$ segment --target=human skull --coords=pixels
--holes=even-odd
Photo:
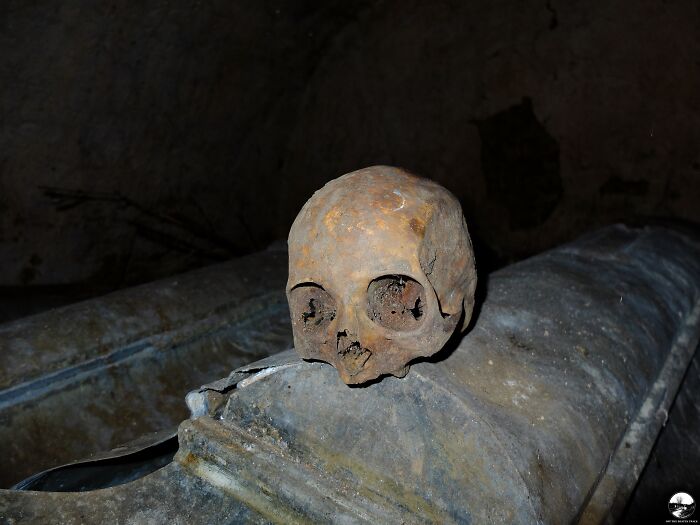
[[[393,167],[375,166],[349,173],[328,183],[308,200],[294,221],[289,234],[289,276],[286,291],[291,314],[295,347],[301,358],[324,361],[333,364],[346,384],[359,384],[386,374],[402,377],[407,373],[409,362],[418,357],[432,355],[443,347],[460,322],[463,331],[468,324],[473,310],[476,273],[471,242],[459,202],[451,193],[436,183]]]

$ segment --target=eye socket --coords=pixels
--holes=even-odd
[[[299,327],[305,332],[321,332],[335,319],[337,312],[336,304],[331,295],[321,286],[315,283],[303,283],[294,287],[290,292],[290,307],[294,324]]]
[[[423,309],[425,305],[425,291],[423,286],[412,278],[402,275],[386,275],[373,280],[368,287],[368,317],[383,327],[396,331],[413,331],[423,322]]]

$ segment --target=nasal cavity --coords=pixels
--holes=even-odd
[[[346,330],[337,333],[337,353],[342,361],[343,367],[350,376],[354,376],[361,372],[366,363],[372,355],[372,351],[364,347],[357,341],[351,341]]]
[[[337,333],[337,351],[341,352],[353,346],[360,346],[359,341],[355,340],[351,340],[351,335],[348,334],[347,330],[344,330]]]

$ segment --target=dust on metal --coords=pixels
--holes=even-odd
[[[290,347],[292,338],[284,289],[287,258],[285,250],[270,250],[0,325],[0,441],[3,453],[0,457],[0,487],[8,487],[39,471],[90,458],[95,454],[121,446],[149,433],[170,430],[173,434],[187,412],[182,400],[187,391],[236,367]]]
[[[192,414],[179,428],[179,450],[172,463],[148,476],[117,487],[83,493],[0,492],[0,517],[25,523],[141,522],[232,523],[573,523],[582,518],[586,524],[612,520],[663,421],[658,416],[667,408],[700,337],[700,244],[688,237],[663,228],[634,229],[611,227],[489,275],[487,294],[471,331],[437,359],[415,363],[407,377],[371,383],[364,388],[347,388],[334,368],[323,362],[303,361],[291,350],[246,366],[187,395]],[[390,302],[412,302],[417,293],[378,283]],[[599,489],[615,497],[596,498]]]

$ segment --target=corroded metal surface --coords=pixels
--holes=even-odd
[[[237,260],[16,321],[0,326],[0,447],[0,486],[6,487],[38,471],[86,457],[95,452],[108,450],[151,432],[172,429],[187,415],[182,399],[188,390],[235,367],[289,347],[292,339],[284,291],[287,252],[271,250]]]
[[[360,388],[346,386],[329,364],[303,361],[291,350],[244,367],[187,395],[194,416],[180,425],[177,460],[154,474],[120,487],[82,494],[48,494],[0,490],[0,516],[35,523],[84,518],[86,510],[96,521],[133,522],[143,515],[158,523],[169,523],[180,515],[185,522],[241,523],[265,520],[280,523],[572,523],[597,504],[594,494],[601,479],[614,492],[625,489],[624,463],[611,462],[639,426],[654,424],[660,381],[674,389],[668,374],[681,374],[700,338],[700,245],[669,230],[613,227],[490,275],[487,294],[470,333],[435,357],[416,364],[405,378],[388,377]],[[612,509],[596,508],[599,522]],[[627,462],[628,475],[634,475],[635,464]]]
[[[230,387],[227,401],[214,405],[211,415],[186,422],[180,429],[181,447],[177,457],[197,474],[212,480],[222,476],[235,480],[234,494],[253,508],[322,522],[335,515],[355,522],[565,523],[575,521],[584,509],[632,422],[654,405],[655,383],[665,364],[674,361],[680,376],[697,344],[700,328],[697,317],[700,294],[700,248],[681,236],[658,229],[637,231],[620,228],[609,228],[579,241],[497,272],[489,280],[487,296],[473,329],[450,355],[435,363],[418,363],[405,379],[388,378],[364,388],[346,388],[327,364],[301,362],[291,355],[257,371],[244,388]]]
[[[109,489],[82,493],[6,491],[0,490],[0,522],[4,525],[34,524],[39,525],[53,524],[58,525],[108,524],[121,525],[201,525],[242,523],[253,524],[265,524],[269,522],[252,509],[233,498],[229,492],[205,480],[192,475],[175,462],[166,467],[137,481]]]
[[[453,195],[433,181],[417,177],[397,168],[375,166],[347,174],[330,182],[312,196],[299,213],[289,233],[289,278],[287,286],[296,349],[303,358],[324,360],[336,367],[344,382],[359,385],[383,374],[406,375],[410,361],[437,353],[459,325],[463,330],[471,320],[476,282],[476,272],[471,242],[459,202]]]
[[[33,475],[12,486],[11,490],[25,490],[51,492],[82,492],[115,486],[139,479],[163,467],[171,462],[178,448],[177,431],[169,428],[159,432],[148,433],[135,440],[111,450],[94,453],[88,458],[51,468]]]

